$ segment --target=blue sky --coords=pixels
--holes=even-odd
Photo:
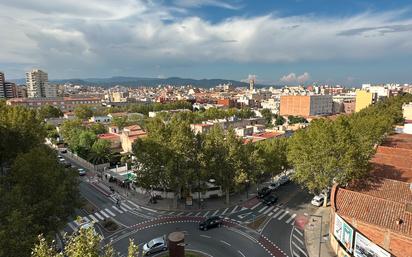
[[[161,77],[177,76],[195,78],[221,78],[242,80],[255,75],[258,83],[273,84],[327,83],[331,84],[356,85],[363,83],[395,82],[412,83],[411,61],[412,53],[412,2],[404,0],[358,0],[257,0],[253,1],[239,0],[63,0],[48,1],[34,0],[0,1],[0,25],[3,35],[8,35],[0,43],[0,69],[6,73],[6,78],[22,78],[27,70],[40,67],[48,72],[50,78],[76,78],[120,76]]]

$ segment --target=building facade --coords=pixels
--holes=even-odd
[[[41,70],[37,69],[33,69],[32,71],[26,73],[26,81],[28,97],[31,98],[53,98],[57,97],[57,90],[56,86],[48,83],[48,74],[45,72]]]
[[[16,98],[7,100],[6,105],[17,105],[24,106],[30,108],[39,108],[46,105],[51,105],[64,111],[74,111],[75,108],[80,105],[97,106],[101,106],[101,101],[99,98],[89,97],[80,98],[82,97],[75,98],[73,97],[65,97],[63,98]]]
[[[356,93],[356,97],[355,112],[357,112],[373,104],[377,101],[377,94],[364,90],[357,90]]]
[[[303,95],[285,95],[280,97],[280,115],[285,116],[292,115],[305,117],[323,115],[328,115],[332,114],[333,110],[332,95],[311,95],[307,96]]]

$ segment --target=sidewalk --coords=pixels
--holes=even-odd
[[[319,207],[315,213],[309,217],[309,223],[305,227],[305,242],[307,250],[309,257],[331,257],[336,256],[333,252],[330,246],[329,241],[329,234],[330,212],[330,207]]]
[[[205,199],[201,207],[198,200],[193,200],[192,206],[186,205],[184,201],[180,200],[178,201],[177,208],[173,208],[173,199],[165,199],[157,200],[157,204],[149,203],[150,197],[148,193],[144,194],[139,193],[131,189],[125,188],[119,186],[115,183],[111,183],[103,178],[98,180],[94,184],[99,187],[103,190],[110,194],[110,186],[114,189],[116,193],[129,200],[141,206],[148,207],[152,209],[172,211],[191,211],[212,210],[230,207],[236,205],[241,205],[248,200],[246,197],[246,192],[235,194],[230,196],[230,203],[226,205],[224,196],[214,199]],[[253,198],[254,194],[249,193],[249,199]]]

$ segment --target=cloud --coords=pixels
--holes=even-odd
[[[310,79],[310,75],[308,72],[304,72],[303,74],[297,76],[295,73],[290,73],[287,75],[285,75],[280,78],[280,82],[287,83],[301,83],[301,84],[306,82]]]
[[[140,0],[92,0],[88,1],[60,0],[46,2],[41,0],[14,0],[0,2],[0,24],[3,34],[8,36],[2,39],[0,51],[0,66],[28,69],[32,66],[38,66],[48,70],[51,77],[66,77],[107,76],[123,74],[131,75],[159,64],[164,68],[161,72],[166,74],[169,67],[193,67],[198,64],[274,64],[315,61],[339,61],[376,60],[381,58],[412,57],[412,32],[411,28],[412,20],[396,12],[364,13],[346,17],[278,16],[272,14],[256,16],[236,16],[214,22],[195,16],[185,8],[209,5],[219,5],[223,8],[229,8],[235,2],[204,0],[179,0],[181,5],[166,6],[162,1]],[[377,40],[371,36],[376,30],[385,35]],[[9,75],[19,77],[24,76],[24,69],[20,75]],[[154,77],[159,73],[153,70]],[[300,80],[307,80],[304,75]],[[297,82],[300,76],[295,75]]]
[[[174,0],[175,4],[178,6],[190,8],[198,8],[202,6],[213,6],[221,8],[233,10],[237,10],[241,8],[241,6],[238,6],[222,0]]]

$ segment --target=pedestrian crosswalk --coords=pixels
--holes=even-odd
[[[134,209],[136,207],[127,202],[121,202],[120,205],[114,205],[102,209],[86,216],[81,217],[81,221],[74,220],[70,222],[67,224],[70,229],[74,231],[76,231],[78,227],[85,223],[90,222],[99,222],[109,218],[114,217],[118,215],[129,211]]]

